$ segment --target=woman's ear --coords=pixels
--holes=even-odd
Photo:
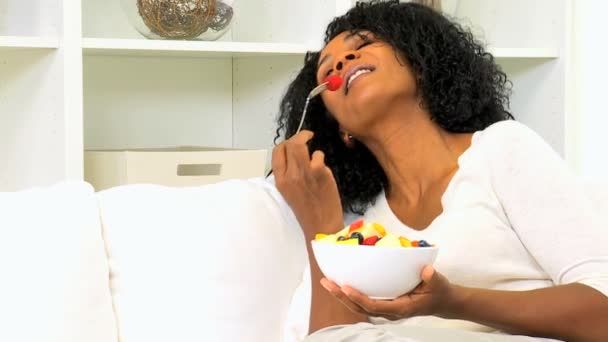
[[[353,148],[354,146],[355,140],[353,136],[349,133],[344,131],[340,131],[340,135],[345,145],[349,148]]]

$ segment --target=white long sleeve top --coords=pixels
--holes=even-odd
[[[388,230],[415,240],[424,239],[437,245],[440,249],[434,267],[453,283],[470,287],[506,290],[527,290],[577,282],[590,286],[608,296],[608,219],[601,217],[585,193],[584,189],[558,154],[536,133],[524,125],[514,121],[502,121],[473,134],[471,146],[458,158],[459,168],[451,180],[441,200],[443,211],[425,230],[417,231],[407,226],[396,217],[389,206],[384,193],[379,195],[374,205],[368,209],[362,219],[382,223]],[[448,320],[432,316],[412,317],[396,323],[403,324],[440,326],[479,331],[493,330],[474,323],[456,320]],[[295,302],[309,304],[310,280],[307,271]],[[360,217],[348,216],[345,223],[347,224]],[[371,319],[382,323],[383,319]]]

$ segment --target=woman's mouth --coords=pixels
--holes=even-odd
[[[347,95],[349,90],[351,87],[354,81],[362,75],[369,73],[375,70],[375,67],[374,67],[370,65],[358,65],[348,70],[345,76],[346,85],[345,86],[345,95]]]

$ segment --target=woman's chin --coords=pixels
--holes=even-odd
[[[352,89],[346,97],[347,107],[350,113],[356,114],[357,116],[362,115],[368,116],[384,106],[385,102],[385,94],[374,89],[370,89],[367,87],[353,87]]]

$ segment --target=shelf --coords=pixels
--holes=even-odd
[[[52,37],[37,37],[15,36],[0,36],[0,49],[57,49],[59,46],[59,39]]]
[[[302,44],[236,42],[160,40],[129,39],[84,38],[82,43],[85,55],[128,56],[180,57],[199,57],[212,58],[261,56],[278,55],[301,55],[311,50],[317,50],[316,46]],[[489,51],[497,58],[501,59],[514,58],[551,59],[560,57],[558,49],[546,48],[490,48]]]
[[[558,49],[546,48],[488,48],[489,52],[496,58],[501,59],[514,58],[523,59],[527,58],[536,59],[552,59],[559,58],[560,54]]]
[[[85,55],[128,56],[178,57],[195,57],[214,58],[283,55],[302,55],[316,47],[303,44],[262,43],[240,42],[224,42],[164,40],[124,39],[83,38],[83,51]]]

